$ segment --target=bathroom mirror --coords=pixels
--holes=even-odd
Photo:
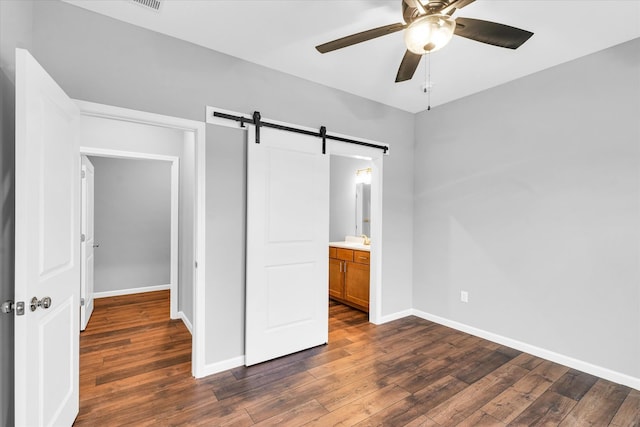
[[[330,160],[330,228],[329,232],[330,242],[344,241],[345,236],[360,236],[365,233],[369,238],[372,229],[369,217],[371,188],[371,174],[366,171],[374,166],[369,159],[356,158],[337,155],[331,155]],[[356,214],[357,206],[366,206],[364,217],[368,222],[363,223],[362,219],[358,220]],[[358,189],[360,183],[367,184],[367,190],[362,186]],[[361,196],[357,197],[357,191],[362,191]],[[361,212],[358,217],[363,218]],[[366,199],[366,204],[361,203]]]
[[[356,212],[356,236],[365,235],[370,236],[371,210],[371,168],[357,170],[356,178]]]

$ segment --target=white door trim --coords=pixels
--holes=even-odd
[[[171,163],[170,216],[170,280],[169,284],[170,292],[170,318],[175,319],[181,318],[178,312],[178,297],[179,293],[178,288],[179,256],[179,202],[180,198],[179,193],[179,157],[173,156],[158,155],[146,153],[129,152],[120,150],[105,149],[80,146],[80,155],[124,159],[141,159],[159,161],[165,161]]]
[[[375,324],[383,323],[382,308],[382,220],[383,208],[382,210],[383,156],[390,154],[388,149],[385,155],[382,149],[335,141],[327,139],[327,155],[333,154],[370,159],[373,164],[372,168],[371,205],[371,216],[381,220],[372,221],[371,240],[370,302],[369,321]],[[214,117],[213,112],[221,112],[236,116],[245,116],[241,113],[207,105],[206,110],[206,122],[210,124],[247,130],[246,126],[241,128],[240,122]],[[332,135],[371,143],[389,148],[388,144],[358,137],[331,132]],[[319,130],[307,127],[265,118],[261,119],[276,124],[304,129],[314,132]]]
[[[85,235],[81,240],[81,262],[80,266],[81,274],[81,290],[80,295],[81,299],[80,314],[81,321],[80,330],[84,331],[91,317],[94,305],[94,278],[93,280],[95,242],[94,225],[93,221],[95,216],[94,207],[94,166],[88,157],[81,154],[81,221],[81,233]]]
[[[196,271],[193,297],[192,352],[192,375],[198,378],[206,375],[205,366],[205,350],[206,346],[204,297],[205,291],[205,182],[205,123],[197,121],[118,107],[78,100],[74,100],[80,108],[81,115],[145,124],[180,130],[194,132],[195,142],[195,167],[196,177],[194,238],[195,242],[194,252],[197,265]],[[172,195],[174,185],[178,186],[174,181],[174,169],[172,165]],[[172,197],[172,218],[174,212],[173,199]],[[157,160],[162,160],[157,157],[172,157],[170,156],[155,156]],[[172,242],[172,258],[174,249]],[[177,252],[177,239],[175,248]],[[91,149],[95,153],[97,149]],[[175,213],[177,219],[177,209]]]

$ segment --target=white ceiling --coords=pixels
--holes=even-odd
[[[314,50],[314,46],[344,36],[391,23],[402,22],[400,0],[164,0],[158,13],[127,0],[64,0],[69,3],[142,27],[181,39],[261,65],[411,112],[426,110],[428,100],[422,90],[425,79],[424,59],[413,79],[402,83],[394,83],[396,72],[405,50],[402,31],[323,55]],[[431,105],[436,106],[629,40],[640,37],[640,0],[478,0],[453,15],[489,20],[535,32],[534,36],[517,50],[499,48],[458,37],[454,38],[445,48],[431,55],[431,73],[433,85]]]

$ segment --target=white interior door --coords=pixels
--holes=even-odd
[[[85,330],[91,316],[94,306],[93,301],[94,279],[94,250],[97,246],[94,234],[94,167],[88,157],[83,155],[81,159],[81,231],[82,235],[81,240],[81,285],[80,296],[82,303],[80,309],[80,314],[81,322],[80,329]]]
[[[249,126],[247,193],[247,249],[245,363],[251,365],[326,343],[328,338],[328,248],[329,226],[329,155],[322,155],[322,141],[318,138],[261,127],[261,143],[255,144],[255,127]]]
[[[17,426],[71,426],[78,412],[79,402],[79,312],[80,272],[79,260],[80,222],[79,147],[77,139],[78,108],[26,50],[16,49],[16,103],[15,202],[16,224],[15,247],[15,292],[16,304],[24,303],[24,310],[16,306],[15,329],[15,418]]]

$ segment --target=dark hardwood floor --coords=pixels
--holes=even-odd
[[[174,426],[191,425],[214,426],[457,426],[640,426],[640,392],[416,317],[409,317],[379,326],[368,324],[365,314],[336,303],[330,303],[330,344],[248,368],[242,367],[197,380],[191,377],[191,336],[181,321],[169,320],[169,291],[151,293],[95,300],[94,313],[87,329],[81,334],[80,411],[75,426]]]

